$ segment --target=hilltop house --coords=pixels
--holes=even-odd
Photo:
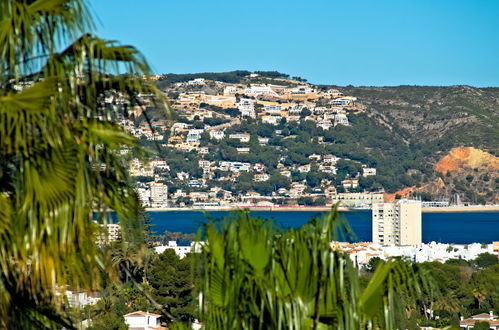
[[[161,315],[147,312],[140,311],[136,311],[125,315],[124,316],[126,324],[129,326],[129,329],[138,330],[148,330],[167,329],[160,326],[160,319]]]
[[[473,329],[474,327],[475,322],[480,321],[489,323],[489,325],[490,329],[499,330],[499,321],[496,315],[495,317],[492,310],[487,314],[488,313],[483,313],[471,316],[471,318],[465,319],[461,317],[459,328],[460,326],[460,329]]]

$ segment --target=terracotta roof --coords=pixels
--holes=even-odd
[[[479,314],[477,314],[470,317],[473,319],[489,319],[491,316],[489,313],[481,313]],[[497,317],[493,315],[492,316],[494,319]]]
[[[161,315],[147,312],[140,311],[136,311],[125,315],[125,317],[130,316],[130,317],[141,316],[150,316],[161,317]]]
[[[471,319],[467,319],[460,321],[460,326],[469,325],[474,325],[477,321],[482,322],[488,322],[490,326],[492,326],[499,327],[499,320],[495,320],[477,319],[473,319],[469,318]]]

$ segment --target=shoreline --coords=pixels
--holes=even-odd
[[[277,207],[257,207],[253,206],[249,207],[225,206],[218,207],[192,208],[187,207],[175,208],[146,208],[146,212],[157,212],[180,211],[204,211],[208,212],[213,211],[233,211],[249,209],[251,211],[274,211],[278,212],[287,211],[306,211],[310,212],[314,211],[319,212],[326,212],[331,210],[331,206],[319,206],[315,207],[311,206],[295,207],[291,206]],[[499,212],[499,205],[476,205],[472,206],[455,206],[422,208],[422,213],[454,213],[461,212]],[[362,209],[339,207],[337,211],[344,212],[366,211],[371,209]]]

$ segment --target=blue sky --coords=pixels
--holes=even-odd
[[[499,0],[356,0],[330,1],[258,0],[251,1],[183,0],[90,0],[91,9],[98,19],[98,31],[100,36],[136,46],[147,58],[157,73],[215,72],[237,70],[274,70],[303,77],[314,83],[345,85],[449,85],[464,84],[476,86],[499,86]]]

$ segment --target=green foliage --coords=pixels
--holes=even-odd
[[[346,254],[330,249],[330,239],[344,237],[345,227],[335,210],[321,219],[315,218],[301,228],[284,230],[275,227],[272,222],[249,217],[249,213],[241,212],[219,223],[212,221],[205,225],[206,243],[203,247],[204,266],[205,270],[201,289],[203,300],[201,307],[202,320],[207,328],[296,329],[329,328],[340,329],[381,328],[394,329],[395,300],[395,290],[406,290],[407,297],[414,297],[425,282],[417,266],[397,261],[386,262],[377,270],[365,289],[361,290],[357,271]]]
[[[182,321],[189,321],[193,319],[194,310],[193,301],[193,280],[191,256],[190,255],[183,259],[179,258],[173,249],[168,249],[158,256],[151,269],[149,275],[149,280],[151,285],[155,291],[155,299],[163,308],[173,320]]]
[[[128,330],[128,325],[126,324],[123,316],[119,316],[114,313],[108,312],[109,313],[104,313],[97,316],[92,319],[92,325],[86,329],[91,330],[98,330],[102,329],[111,330]]]
[[[490,325],[489,322],[485,321],[476,321],[473,326],[473,329],[476,330],[488,330],[490,329]]]
[[[481,269],[489,267],[495,265],[499,264],[499,260],[497,256],[493,254],[488,253],[484,252],[486,253],[481,253],[474,261],[477,267]]]
[[[239,83],[242,78],[250,74],[249,71],[238,70],[240,71],[234,71],[222,73],[217,73],[209,72],[205,73],[187,74],[176,74],[170,73],[165,75],[161,77],[158,83],[160,87],[173,83],[178,82],[186,82],[193,79],[197,78],[201,78],[229,83]]]
[[[133,246],[143,243],[140,207],[136,193],[128,178],[127,165],[119,152],[124,145],[130,148],[137,146],[136,140],[114,122],[118,114],[110,108],[101,106],[104,94],[119,92],[129,98],[130,104],[136,104],[137,93],[149,93],[158,97],[159,103],[163,101],[161,94],[153,84],[141,77],[149,72],[149,66],[135,48],[121,45],[93,36],[93,22],[82,0],[38,0],[32,1],[2,0],[0,6],[0,180],[0,328],[9,328],[17,326],[22,328],[71,327],[67,314],[56,306],[55,288],[69,284],[77,288],[95,289],[100,285],[100,270],[105,266],[105,259],[96,248],[94,240],[96,229],[91,211],[96,211],[98,219],[105,219],[106,210],[115,210],[123,227],[123,238]],[[129,75],[122,75],[124,69]]]
[[[383,261],[381,258],[377,257],[373,257],[372,259],[371,257],[366,267],[366,270],[369,272],[374,273],[378,267],[379,265],[383,263]]]

